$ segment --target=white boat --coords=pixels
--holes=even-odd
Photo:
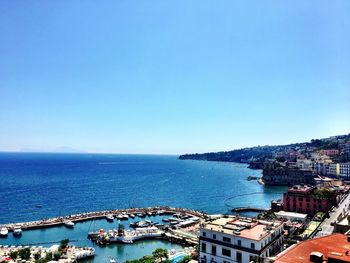
[[[110,214],[106,215],[106,220],[110,222],[113,222],[114,218],[114,216]]]
[[[115,217],[119,220],[123,220],[124,218],[122,214],[120,214]]]
[[[8,234],[8,229],[6,227],[2,227],[0,230],[0,236],[2,237],[6,237]]]
[[[71,228],[73,228],[75,224],[73,224],[75,223],[70,220],[66,220],[64,221],[63,222],[63,223],[66,227]]]
[[[19,227],[15,227],[13,231],[13,235],[15,236],[19,236],[22,235],[22,229]]]
[[[125,243],[129,244],[133,243],[133,240],[129,239],[123,239],[122,242]]]
[[[111,256],[109,262],[112,263],[117,263],[116,259],[112,257]]]
[[[133,214],[129,214],[130,217],[134,219],[135,217],[135,215]]]

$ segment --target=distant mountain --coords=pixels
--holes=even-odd
[[[310,142],[297,143],[284,145],[268,146],[261,146],[238,149],[230,151],[215,152],[203,153],[188,154],[180,155],[178,159],[187,160],[198,160],[215,161],[230,162],[249,163],[251,168],[256,168],[261,169],[263,162],[267,159],[277,158],[285,153],[293,151],[301,151],[308,152],[313,151],[319,149],[324,149],[339,148],[339,141],[346,141],[350,140],[350,134],[346,135],[335,136],[328,138],[311,140]]]

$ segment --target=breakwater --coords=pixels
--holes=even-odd
[[[85,221],[99,219],[104,218],[109,215],[117,216],[121,214],[140,214],[138,213],[147,214],[158,214],[156,213],[169,214],[184,213],[201,218],[205,218],[208,214],[191,209],[171,207],[169,206],[154,206],[156,207],[136,208],[120,209],[81,213],[62,217],[58,217],[27,222],[3,224],[1,227],[6,227],[9,231],[13,231],[17,227],[19,227],[23,230],[27,230],[45,228],[54,227],[58,226],[63,225],[65,220],[69,220],[75,223]]]

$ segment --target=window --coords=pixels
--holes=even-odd
[[[216,253],[216,246],[212,245],[212,255],[214,255],[215,257]]]
[[[224,256],[231,257],[231,250],[230,249],[222,248],[222,255]]]
[[[229,238],[224,236],[223,239],[224,242],[231,242],[231,238]]]
[[[216,239],[216,234],[213,234],[213,239]]]
[[[203,235],[202,233],[203,237],[206,237],[206,232],[203,231]]]
[[[242,253],[241,252],[237,252],[236,255],[236,261],[238,262],[242,262]]]
[[[255,244],[253,243],[251,243],[251,249],[255,249]]]
[[[237,245],[240,246],[241,246],[241,240],[237,240]]]
[[[206,243],[201,242],[203,243],[202,244],[201,251],[205,253],[206,253]]]

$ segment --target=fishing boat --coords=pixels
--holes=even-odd
[[[106,220],[109,222],[113,222],[114,220],[114,216],[110,214],[106,215]]]
[[[69,228],[73,228],[75,224],[73,224],[75,223],[70,220],[64,220],[63,222],[64,226],[68,227]]]
[[[22,234],[22,229],[19,227],[15,227],[13,231],[13,235],[16,236],[21,236]]]
[[[6,237],[8,234],[8,229],[6,227],[2,227],[0,230],[0,237]]]

